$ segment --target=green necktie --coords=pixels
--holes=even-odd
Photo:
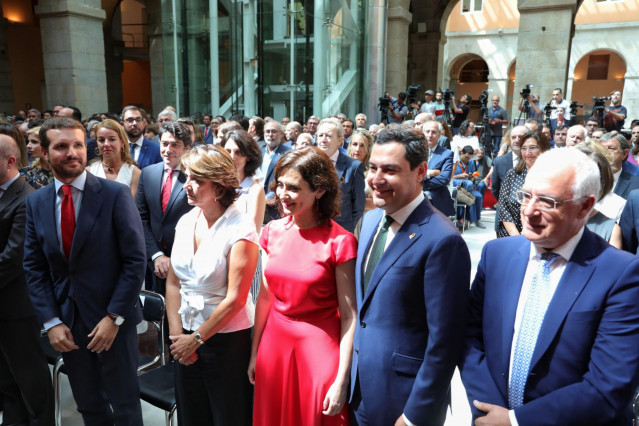
[[[368,262],[364,274],[363,293],[366,294],[369,282],[378,263],[384,251],[389,227],[395,220],[390,216],[386,215],[379,231],[372,245]]]

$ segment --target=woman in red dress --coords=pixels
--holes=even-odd
[[[339,213],[339,184],[336,172],[329,157],[317,148],[309,147],[285,154],[276,165],[273,184],[283,217],[266,225],[261,234],[260,243],[267,255],[264,271],[264,280],[258,297],[251,357],[248,372],[250,381],[255,384],[254,425],[349,425],[347,398],[356,314],[354,274],[357,245],[355,237],[331,219]]]

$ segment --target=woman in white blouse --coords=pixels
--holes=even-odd
[[[181,157],[187,179],[184,187],[187,192],[188,202],[195,207],[180,219],[176,227],[176,234],[166,286],[166,302],[171,342],[171,352],[178,364],[176,368],[176,397],[181,425],[218,424],[250,425],[251,421],[251,386],[245,373],[250,356],[251,332],[254,316],[254,305],[248,296],[258,257],[257,233],[253,222],[234,205],[239,185],[238,177],[232,158],[223,148],[212,145],[200,145]]]

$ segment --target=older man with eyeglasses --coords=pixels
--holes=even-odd
[[[485,246],[471,290],[469,317],[464,354],[460,370],[476,424],[497,425],[559,424],[566,425],[631,425],[630,402],[639,381],[639,299],[639,258],[616,249],[584,227],[600,190],[600,178],[597,164],[576,148],[562,148],[543,153],[531,169],[517,197],[521,201],[522,235],[488,242]]]

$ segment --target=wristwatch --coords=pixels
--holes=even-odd
[[[204,343],[204,342],[198,329],[194,333],[194,335],[195,339],[198,344],[203,345]]]
[[[125,319],[122,317],[112,313],[108,313],[108,317],[113,320],[115,325],[118,326],[122,325]]]

